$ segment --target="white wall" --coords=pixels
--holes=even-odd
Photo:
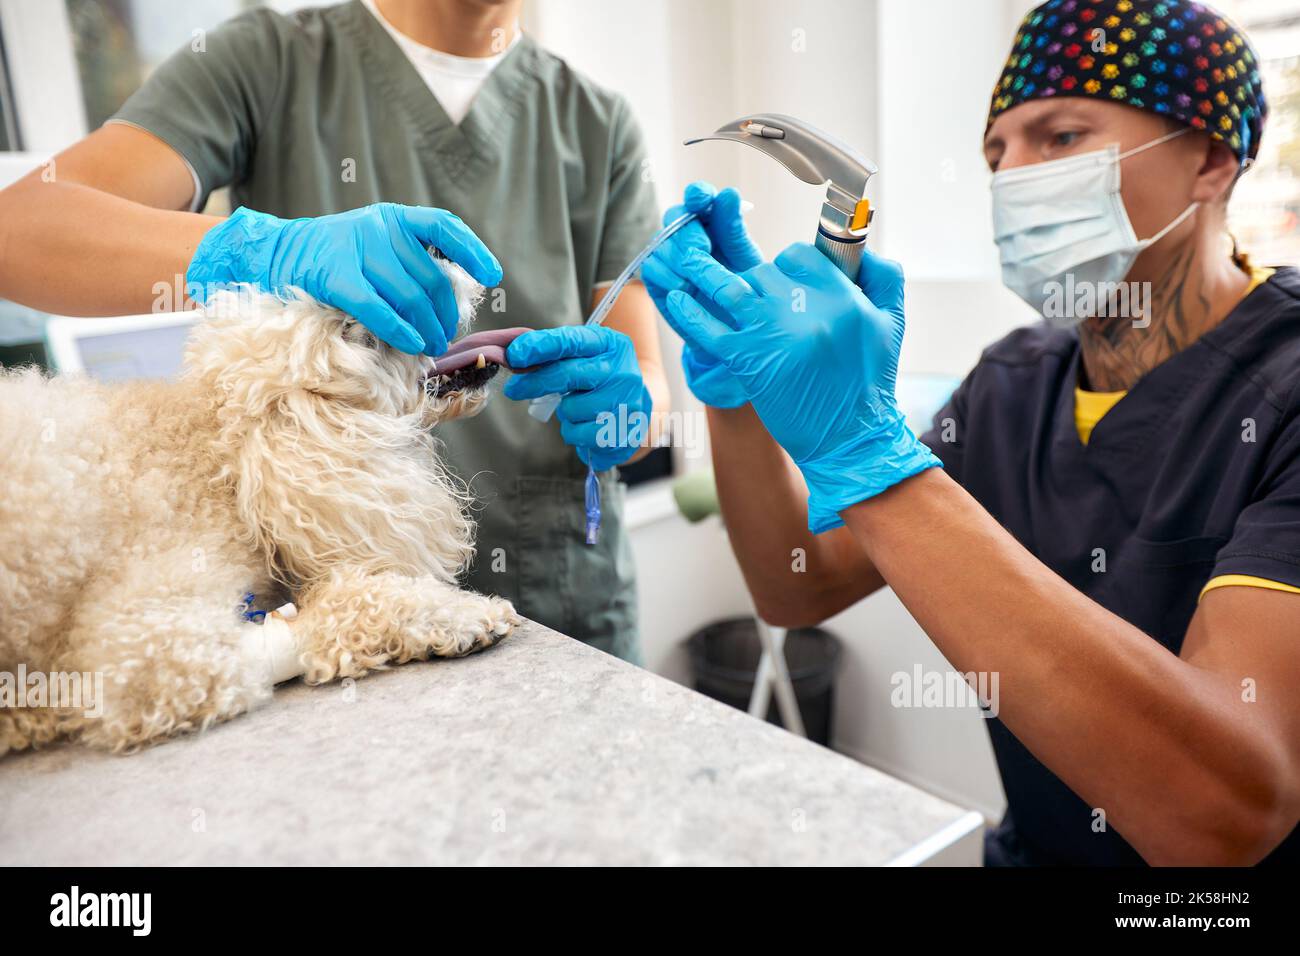
[[[632,533],[632,544],[640,576],[640,617],[646,668],[688,686],[693,681],[683,639],[709,621],[751,613],[749,598],[720,521],[716,517],[691,526],[678,516],[644,526]]]
[[[731,39],[734,68],[731,104],[718,107],[715,127],[749,112],[791,113],[833,134],[871,158],[877,158],[876,107],[866,66],[876,58],[875,3],[870,0],[822,0],[810,3],[786,0],[731,0],[734,23]],[[813,241],[825,189],[800,182],[772,160],[751,149],[728,143],[706,143],[692,148],[705,153],[732,153],[738,166],[734,183],[755,206],[748,218],[753,236],[769,257],[793,241]],[[868,197],[877,200],[875,179],[868,185]]]
[[[1011,47],[1015,18],[1000,0],[885,0],[878,5],[878,35],[885,41],[880,44],[875,91],[880,118],[881,252],[906,264],[910,280],[997,279],[997,255],[992,239],[989,172],[983,158],[982,143],[991,91]]]
[[[22,145],[25,150],[49,154],[61,150],[86,134],[86,121],[65,3],[46,3],[40,0],[0,0],[0,30],[8,39],[5,52]]]
[[[876,89],[880,145],[880,227],[874,248],[903,264],[907,274],[908,330],[899,370],[904,373],[937,373],[961,376],[973,365],[982,349],[1015,327],[1035,320],[1032,310],[1001,285],[991,223],[990,174],[983,157],[982,143],[991,91],[1011,47],[1017,24],[1033,3],[1028,0],[885,0],[878,4],[878,35],[887,41],[880,45]],[[921,68],[914,61],[920,56],[944,69]],[[925,37],[923,50],[916,38]]]

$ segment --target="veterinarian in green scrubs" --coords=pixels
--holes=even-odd
[[[517,32],[519,3],[355,1],[284,16],[261,8],[234,18],[166,61],[108,124],[56,159],[57,183],[22,182],[0,202],[17,255],[0,272],[0,294],[50,311],[101,315],[156,310],[159,282],[184,275],[196,248],[220,220],[194,214],[217,187],[230,186],[231,204],[276,217],[319,217],[386,201],[447,210],[463,218],[501,264],[504,280],[479,309],[475,329],[579,325],[601,292],[654,233],[658,217],[652,189],[643,174],[643,144],[626,105]],[[639,660],[632,556],[623,526],[623,490],[613,469],[603,473],[604,516],[599,545],[584,544],[584,463],[562,437],[558,421],[542,424],[528,417],[526,404],[497,395],[480,416],[440,427],[450,465],[469,484],[477,502],[478,554],[466,585],[510,598],[524,615],[621,657]],[[662,412],[668,396],[658,353],[653,306],[639,285],[622,296],[609,323],[635,343],[623,356]],[[425,73],[426,59],[450,67],[449,103],[464,91],[458,79],[481,82],[460,122],[453,121]],[[325,262],[315,277],[327,290],[334,274]],[[333,257],[349,242],[323,244]],[[409,24],[427,45],[400,29]],[[469,49],[479,58],[446,56]],[[24,289],[25,266],[36,278]]]

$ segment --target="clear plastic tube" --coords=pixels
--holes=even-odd
[[[621,292],[637,274],[643,264],[659,246],[690,222],[698,218],[697,214],[687,212],[662,228],[614,281],[584,324],[594,327],[603,324]],[[546,422],[552,417],[562,398],[561,394],[550,394],[533,399],[530,403],[529,414],[538,421]]]

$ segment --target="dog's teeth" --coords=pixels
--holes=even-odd
[[[476,363],[476,369],[483,369],[486,365],[486,361],[485,356],[481,353],[479,353]]]

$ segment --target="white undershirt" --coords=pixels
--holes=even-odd
[[[473,58],[452,55],[421,44],[396,29],[383,15],[378,8],[375,0],[362,0],[366,7],[390,35],[409,60],[453,122],[459,125],[469,110],[476,95],[493,70],[522,37],[516,24],[511,41],[502,52],[486,57]]]

